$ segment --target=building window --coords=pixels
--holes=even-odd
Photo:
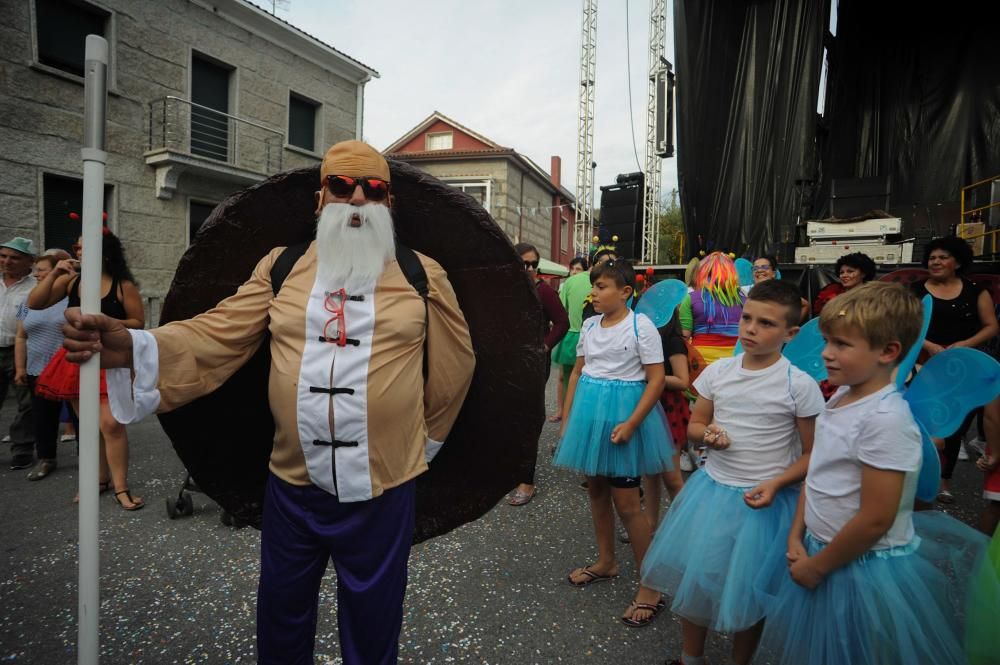
[[[216,207],[217,204],[198,201],[193,200],[189,200],[189,236],[188,238],[189,244],[194,242],[195,235]]]
[[[491,184],[489,181],[467,181],[465,182],[447,182],[448,185],[464,192],[480,203],[487,212],[490,212]]]
[[[191,83],[191,100],[194,105],[191,111],[191,135],[190,142],[192,154],[225,162],[229,162],[230,146],[230,129],[229,116],[231,77],[234,70],[230,67],[195,54],[192,58]]]
[[[312,152],[316,151],[317,118],[320,104],[290,92],[288,115],[288,144]]]
[[[425,146],[427,151],[442,150],[448,150],[453,148],[453,132],[442,132],[440,133],[430,133],[425,136]]]
[[[72,253],[72,247],[82,233],[81,222],[70,218],[70,213],[82,214],[83,200],[83,180],[49,174],[43,174],[43,193],[42,191],[44,249],[61,248]],[[110,218],[113,187],[106,184],[104,190],[104,208]]]
[[[55,0],[35,0],[37,42],[37,55],[39,63],[82,77],[84,73],[86,35],[97,34],[108,39],[111,13],[83,1]]]

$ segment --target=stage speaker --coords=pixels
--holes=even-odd
[[[655,75],[655,94],[654,101],[655,123],[655,152],[660,158],[674,157],[674,102],[675,76],[673,72],[671,63],[661,57],[661,66]]]
[[[619,256],[634,260],[641,256],[642,220],[644,189],[644,180],[640,177],[627,184],[601,187],[601,200],[600,227],[603,237],[609,238],[615,235],[619,238],[616,244],[616,249]]]
[[[890,200],[890,184],[887,176],[878,176],[874,177],[838,179],[831,180],[831,199],[830,204],[831,216],[839,218],[849,218],[856,217],[875,209],[888,211]]]

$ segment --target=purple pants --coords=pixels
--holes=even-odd
[[[271,474],[266,488],[261,541],[261,567],[257,611],[257,641],[259,664],[312,665],[319,591],[328,560],[332,559],[337,573],[337,613],[340,644],[344,665],[390,665],[396,663],[407,579],[407,566],[414,526],[415,482],[411,480],[369,501],[346,503],[314,486],[294,486]]]

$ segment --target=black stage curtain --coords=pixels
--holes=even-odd
[[[1000,173],[1000,3],[958,0],[930,9],[902,1],[839,0],[837,35],[830,48],[830,68],[826,117],[819,122],[818,142],[820,159],[811,215],[818,218],[829,213],[830,179],[888,176],[891,190],[890,212],[904,219],[904,234],[943,233],[959,220],[960,187]],[[979,204],[986,203],[988,188]]]
[[[797,180],[814,177],[816,104],[822,60],[823,40],[829,17],[828,1],[778,0],[735,2],[728,0],[674,0],[677,69],[678,151],[679,184],[685,225],[691,251],[718,249],[753,255],[772,250],[792,230],[800,204]],[[698,235],[706,242],[699,248]]]

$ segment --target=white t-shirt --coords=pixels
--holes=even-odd
[[[710,477],[723,484],[738,486],[751,486],[780,475],[801,455],[801,441],[798,433],[796,419],[815,416],[823,410],[824,404],[821,392],[816,381],[794,366],[783,356],[771,366],[760,370],[749,370],[742,367],[744,354],[721,359],[708,366],[696,380],[694,386],[700,395],[713,402],[714,423],[726,430],[731,445],[723,451],[710,450],[705,468]]]
[[[593,378],[626,380],[631,381],[646,380],[644,365],[664,362],[661,337],[651,320],[644,314],[636,314],[630,310],[624,319],[613,326],[606,328],[601,326],[602,315],[593,316],[583,322],[577,348],[577,356],[585,356],[585,364],[582,373]]]
[[[918,475],[922,460],[922,447],[920,431],[902,395],[891,384],[863,399],[840,408],[836,406],[849,389],[843,386],[830,399],[825,410],[817,420],[814,448],[810,460],[806,484],[805,524],[818,540],[829,543],[860,508],[861,484],[863,464],[879,469],[906,472],[901,500],[893,526],[871,549],[880,549],[907,544],[913,539],[912,508]]]

